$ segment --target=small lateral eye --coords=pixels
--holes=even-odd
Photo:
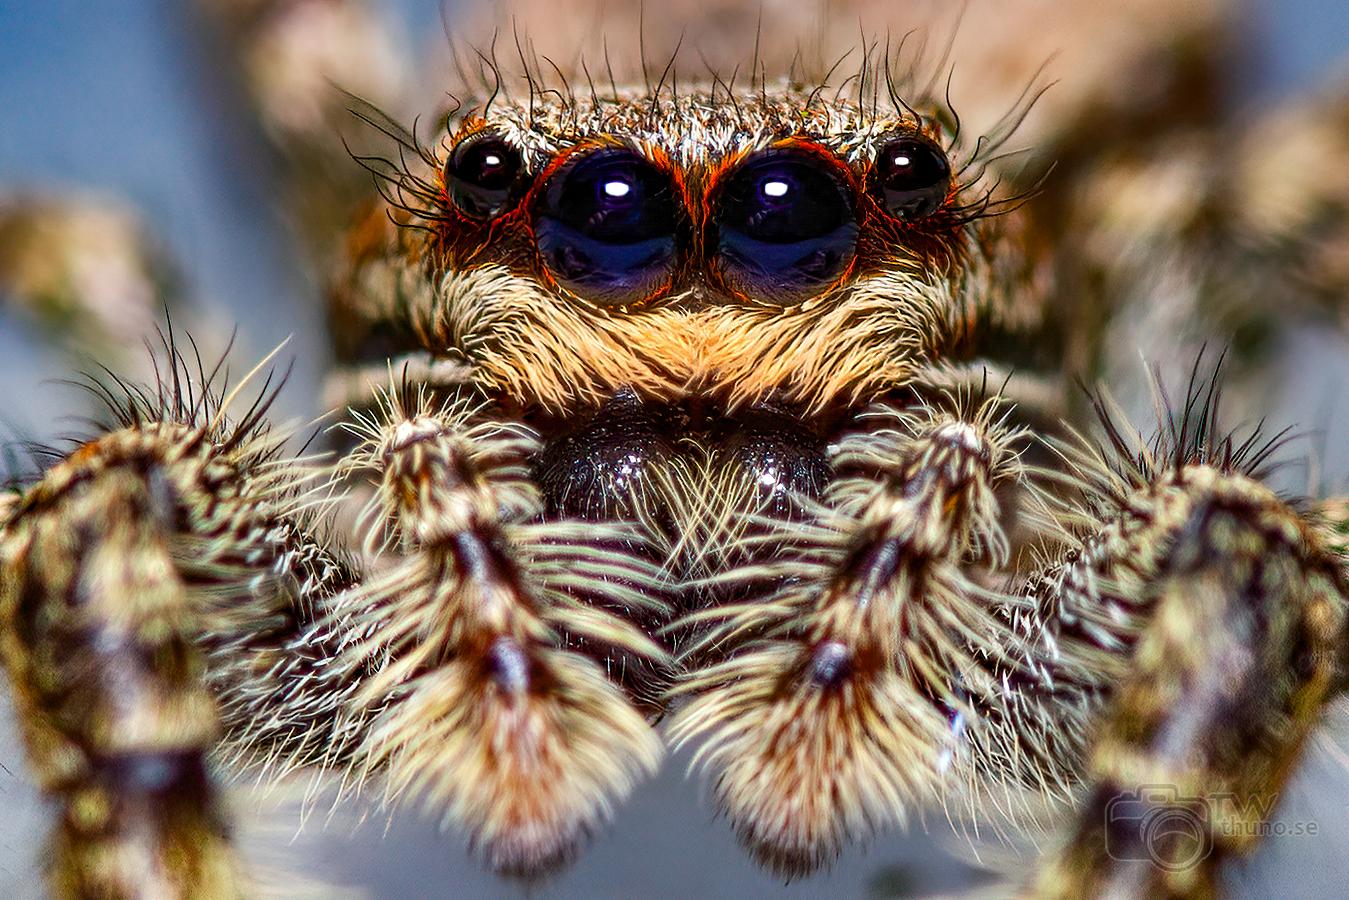
[[[523,167],[520,151],[498,135],[482,134],[469,137],[456,146],[445,168],[445,182],[450,199],[461,212],[473,218],[490,219],[502,213],[514,198]]]
[[[880,148],[875,165],[875,184],[887,210],[893,215],[906,220],[917,220],[930,215],[941,207],[949,191],[951,179],[951,169],[945,154],[937,147],[925,140],[911,136],[890,141]]]

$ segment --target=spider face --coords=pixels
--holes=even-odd
[[[829,478],[828,447],[864,406],[886,397],[896,401],[917,370],[950,357],[987,292],[989,224],[972,215],[970,165],[939,125],[908,114],[878,116],[782,87],[778,93],[733,97],[696,93],[674,109],[639,96],[571,105],[500,106],[452,125],[423,191],[429,228],[416,255],[432,287],[417,348],[466,362],[483,397],[531,423],[544,439],[536,471],[551,512],[604,518],[642,513],[674,535],[695,531],[696,494],[740,509],[747,493],[779,507],[791,493],[817,496]]]

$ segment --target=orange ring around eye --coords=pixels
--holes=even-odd
[[[832,293],[854,274],[861,220],[858,179],[852,169],[829,148],[812,139],[795,135],[730,157],[713,168],[702,195],[702,236],[710,277],[724,291],[741,302],[788,307],[802,306]]]
[[[544,282],[590,306],[622,310],[647,305],[670,291],[689,248],[687,192],[682,174],[662,149],[647,145],[634,147],[631,143],[607,136],[581,142],[555,155],[534,180],[522,204],[534,249],[536,273]]]

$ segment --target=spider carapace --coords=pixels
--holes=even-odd
[[[1345,600],[1333,510],[1291,505],[1260,482],[1267,445],[1219,431],[1210,382],[1199,378],[1155,441],[1140,439],[1101,394],[1102,444],[1079,438],[1042,396],[989,369],[1045,297],[1041,243],[993,171],[1021,111],[975,142],[949,110],[890,82],[883,66],[861,73],[856,93],[781,82],[577,93],[538,86],[464,105],[429,147],[370,112],[363,113],[402,146],[396,163],[370,158],[386,198],[353,228],[333,307],[348,450],[337,465],[287,452],[284,435],[265,426],[266,397],[237,418],[225,412],[236,393],[170,335],[158,390],[109,390],[113,422],[16,494],[4,520],[3,646],[34,770],[63,808],[53,837],[55,890],[78,896],[223,896],[245,892],[205,764],[326,767],[425,803],[467,834],[489,867],[533,877],[565,863],[672,745],[690,745],[738,839],[772,872],[799,877],[827,864],[845,845],[935,807],[957,815],[1039,806],[1062,826],[1063,840],[1022,888],[1032,896],[1208,896],[1222,861],[1249,848],[1251,832],[1226,826],[1278,791],[1323,705],[1340,689]],[[1199,830],[1156,836],[1114,821],[1111,805],[1157,784],[1138,801],[1154,812],[1209,797]]]

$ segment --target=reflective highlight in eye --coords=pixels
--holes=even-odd
[[[454,150],[445,168],[445,179],[448,195],[456,207],[467,216],[479,219],[491,219],[503,212],[519,195],[523,165],[520,151],[500,137],[489,133],[466,138]]]
[[[833,166],[815,153],[792,149],[770,149],[748,159],[729,175],[716,191],[712,216],[721,273],[732,288],[762,299],[779,299],[789,301],[836,278],[846,267],[854,255],[858,231],[851,193]]]
[[[951,177],[950,165],[944,152],[927,141],[910,136],[889,142],[880,148],[875,165],[875,184],[887,210],[893,215],[906,220],[916,220],[930,215],[940,208],[949,192]]]
[[[640,300],[661,287],[668,279],[675,251],[678,216],[674,187],[669,176],[643,157],[629,150],[614,149],[591,152],[559,171],[543,189],[535,210],[535,235],[539,251],[546,266],[561,284],[583,297],[605,304]]]

